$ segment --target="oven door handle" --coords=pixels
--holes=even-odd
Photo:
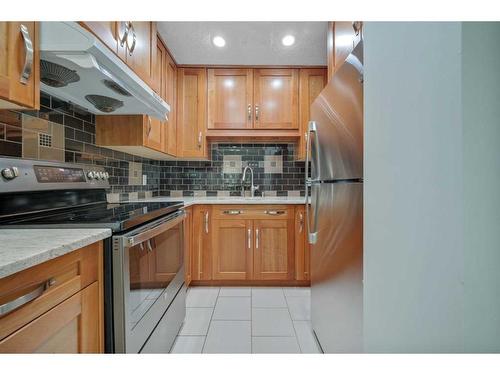
[[[130,236],[122,236],[122,243],[124,247],[132,247],[145,241],[149,240],[158,235],[174,227],[184,220],[186,216],[185,210],[180,212],[180,213],[170,220],[164,221],[155,226],[154,226],[134,235]]]

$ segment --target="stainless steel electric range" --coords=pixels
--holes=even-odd
[[[182,202],[132,203],[118,203],[110,204],[106,202],[106,191],[109,187],[108,174],[103,167],[16,159],[0,158],[0,227],[23,228],[110,228],[113,236],[104,242],[105,308],[105,344],[107,353],[136,353],[145,352],[164,353],[169,351],[185,317],[185,293],[183,255],[183,222],[185,215]]]

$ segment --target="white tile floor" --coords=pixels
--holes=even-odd
[[[186,318],[172,349],[171,353],[320,353],[311,329],[310,320],[310,288],[248,287],[194,287],[189,289],[186,302],[187,309]]]

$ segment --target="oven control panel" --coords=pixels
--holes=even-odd
[[[0,192],[11,192],[59,189],[104,189],[109,188],[109,174],[102,166],[88,165],[80,165],[61,163],[30,160],[3,158],[0,158]]]

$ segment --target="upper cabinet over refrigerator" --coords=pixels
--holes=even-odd
[[[334,75],[328,84],[313,103],[311,107],[311,121],[309,125],[309,138],[311,154],[311,179],[318,181],[329,181],[343,179],[359,179],[363,177],[363,68],[362,43],[359,43],[343,65]]]

